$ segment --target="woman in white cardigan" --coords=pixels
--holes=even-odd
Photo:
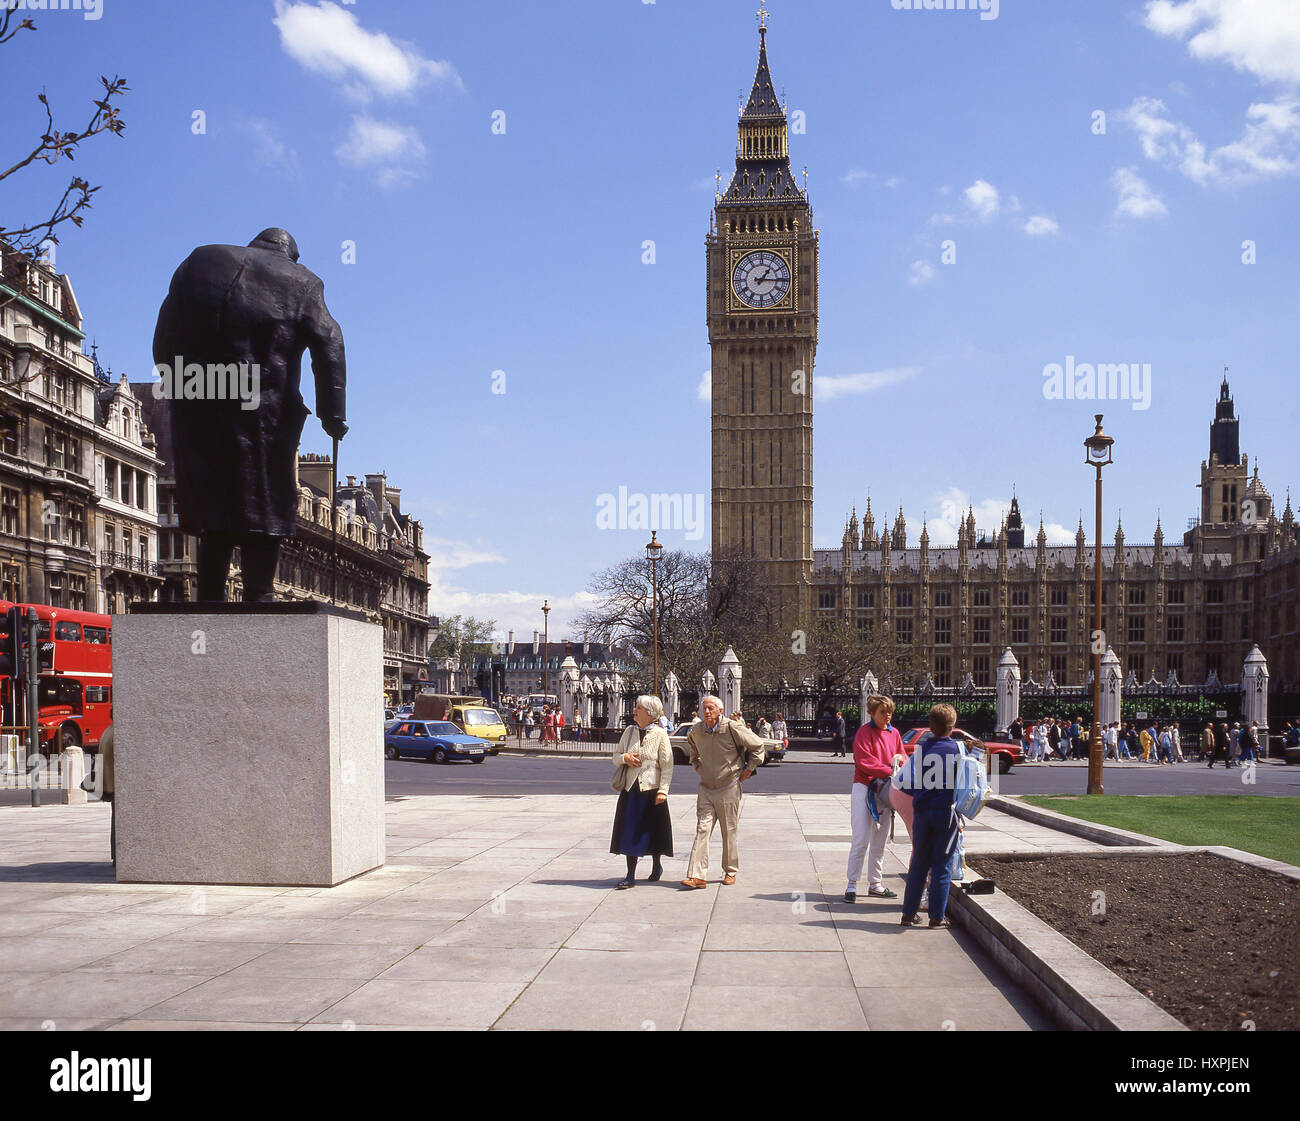
[[[627,862],[627,875],[617,886],[620,891],[634,886],[637,861],[641,856],[652,855],[653,865],[648,881],[658,881],[662,874],[661,856],[672,856],[672,835],[667,800],[673,765],[673,753],[667,732],[656,723],[663,714],[662,702],[657,697],[644,695],[637,698],[634,710],[634,725],[625,728],[612,761],[617,768],[612,786],[619,794],[611,841],[611,853],[623,855]]]

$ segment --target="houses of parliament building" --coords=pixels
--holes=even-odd
[[[827,616],[912,647],[936,686],[991,686],[1001,653],[1010,646],[1026,678],[1079,686],[1089,677],[1094,609],[1094,550],[1080,526],[1072,544],[1048,544],[1043,526],[1029,543],[1017,498],[995,535],[978,537],[972,511],[961,524],[956,546],[931,547],[926,528],[910,546],[903,513],[878,527],[869,500],[861,524],[852,512],[839,549],[812,548],[813,367],[817,341],[818,236],[808,198],[790,170],[786,109],[775,93],[767,59],[766,16],[763,12],[758,64],[751,95],[741,112],[735,170],[727,190],[718,194],[707,246],[709,336],[712,352],[712,538],[715,549],[739,550],[760,562],[783,626]],[[1257,644],[1267,660],[1275,687],[1300,690],[1300,535],[1288,496],[1282,512],[1240,448],[1238,420],[1226,376],[1211,425],[1208,458],[1202,462],[1200,515],[1177,543],[1167,543],[1158,519],[1150,543],[1129,544],[1120,523],[1112,544],[1102,548],[1104,631],[1130,682],[1237,683],[1245,656]]]

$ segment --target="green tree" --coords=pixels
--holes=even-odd
[[[427,655],[429,659],[448,657],[461,659],[462,667],[473,659],[491,652],[493,644],[492,637],[496,629],[496,620],[479,620],[472,616],[454,615],[443,620],[432,640]]]

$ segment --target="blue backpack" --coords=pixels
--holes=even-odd
[[[959,756],[957,760],[953,802],[955,810],[968,820],[976,817],[990,796],[990,790],[983,766],[980,760],[966,751],[959,742]]]

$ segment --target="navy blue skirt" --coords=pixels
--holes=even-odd
[[[619,793],[609,852],[627,857],[642,857],[647,855],[672,856],[672,831],[667,802],[656,806],[657,791],[643,792],[635,783],[632,790]]]

